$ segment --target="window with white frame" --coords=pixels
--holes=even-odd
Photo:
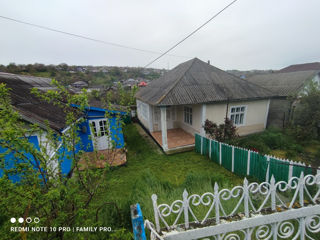
[[[192,125],[192,108],[190,107],[184,107],[184,122],[188,124]]]
[[[233,123],[233,124],[237,126],[238,125],[243,125],[245,124],[246,106],[232,106],[230,109],[230,119]]]

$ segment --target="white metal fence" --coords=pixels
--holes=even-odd
[[[237,186],[232,189],[219,189],[217,182],[214,187],[214,192],[208,192],[201,195],[195,194],[190,194],[185,190],[182,195],[182,199],[174,201],[170,204],[163,203],[158,205],[158,198],[156,194],[152,194],[152,199],[154,211],[154,224],[148,220],[145,221],[146,228],[150,230],[151,239],[201,239],[207,237],[217,240],[228,239],[228,240],[253,239],[320,239],[320,207],[319,203],[320,191],[320,174],[315,176],[311,175],[304,176],[303,171],[300,177],[292,177],[288,182],[284,181],[275,182],[273,175],[270,182],[256,183],[257,182],[249,183],[245,178],[242,186]]]

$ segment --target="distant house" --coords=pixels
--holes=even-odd
[[[320,62],[315,62],[311,63],[307,63],[291,65],[280,70],[277,72],[282,73],[294,72],[301,71],[320,71]]]
[[[223,123],[226,116],[230,118],[237,128],[239,135],[245,135],[265,130],[266,125],[270,100],[273,94],[268,90],[257,85],[241,79],[230,74],[196,58],[179,65],[173,69],[167,72],[157,80],[153,80],[148,86],[140,89],[136,95],[137,101],[137,113],[139,120],[166,152],[170,152],[193,146],[195,133],[204,134],[203,126],[206,118],[218,124]]]
[[[293,108],[295,104],[297,99],[301,94],[310,82],[320,82],[320,76],[319,74],[320,70],[316,71],[312,70],[306,71],[296,71],[288,72],[289,68],[290,70],[299,69],[296,65],[292,65],[296,67],[291,66],[282,71],[275,73],[265,74],[261,74],[253,75],[245,80],[258,85],[269,90],[273,93],[275,97],[271,100],[270,104],[268,120],[268,126],[284,128],[287,124],[293,113]],[[306,65],[302,67],[305,69]]]
[[[78,81],[71,84],[71,85],[76,88],[81,88],[79,89],[83,88],[87,88],[88,87],[88,83],[87,83],[83,81]]]
[[[144,81],[141,81],[138,85],[138,87],[146,87],[147,85],[148,84]]]
[[[139,81],[135,79],[130,78],[128,79],[123,81],[122,83],[124,88],[126,89],[130,89],[134,86],[138,85]]]
[[[37,124],[44,130],[44,134],[36,134],[27,136],[29,141],[39,150],[43,147],[47,148],[47,152],[52,158],[55,154],[66,150],[61,144],[58,149],[52,149],[47,143],[47,127],[51,128],[58,136],[68,133],[69,126],[66,125],[66,113],[60,108],[55,105],[45,102],[29,92],[35,87],[41,90],[46,90],[54,88],[50,85],[51,79],[3,73],[0,73],[0,83],[5,83],[6,87],[10,89],[11,101],[13,108],[21,115],[21,120],[26,123],[26,127],[30,124]],[[74,124],[78,124],[78,132],[81,142],[77,147],[76,151],[82,150],[86,152],[91,152],[94,150],[105,150],[111,148],[122,148],[124,145],[124,140],[120,122],[121,117],[126,114],[118,111],[110,111],[106,109],[88,106],[83,112],[77,110],[77,105],[70,106],[70,111],[75,111],[76,116],[78,116],[78,121]],[[72,163],[67,154],[60,160],[61,166],[61,173],[68,174],[72,168]],[[13,154],[7,154],[5,160],[7,169],[12,167],[12,162]],[[13,181],[19,181],[19,176],[11,176]],[[8,151],[0,146],[0,154]],[[57,167],[59,163],[53,162],[51,166]],[[0,178],[3,174],[3,170],[0,169]]]

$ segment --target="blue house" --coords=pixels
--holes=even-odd
[[[79,135],[83,144],[82,149],[86,152],[91,152],[94,150],[103,150],[111,148],[120,148],[124,147],[124,139],[121,126],[121,122],[123,118],[127,115],[125,112],[118,111],[114,111],[96,107],[86,107],[84,115],[84,120],[79,126]],[[73,107],[77,107],[75,104]]]
[[[22,120],[27,123],[38,124],[44,131],[44,133],[28,136],[28,141],[32,143],[36,149],[40,150],[42,146],[48,146],[47,141],[46,133],[48,125],[53,130],[58,137],[69,132],[70,126],[66,126],[65,122],[66,113],[58,107],[52,104],[42,101],[30,92],[34,87],[40,90],[52,89],[51,83],[51,79],[3,73],[0,72],[0,83],[5,83],[10,90],[11,102],[14,109],[18,111]],[[121,119],[126,116],[126,112],[116,111],[112,111],[101,108],[87,106],[83,112],[78,113],[78,121],[75,123],[78,127],[78,133],[81,140],[77,146],[76,151],[92,152],[95,150],[99,151],[114,148],[124,148],[124,139],[121,124]],[[72,161],[67,154],[58,154],[64,156],[60,158],[61,174],[69,174],[72,169]],[[56,153],[67,152],[62,143],[55,149],[47,147],[47,152],[50,159],[54,157]],[[13,167],[13,162],[14,154],[10,153],[5,156],[5,168],[9,169]],[[19,176],[13,175],[9,177],[15,182],[19,180]],[[8,150],[2,147],[0,141],[0,153],[4,153]],[[71,105],[70,110],[78,108],[78,105]],[[60,164],[54,161],[51,165],[56,167]],[[3,169],[0,169],[0,178],[4,173]],[[25,154],[32,159],[32,155]]]

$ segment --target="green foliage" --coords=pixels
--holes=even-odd
[[[315,83],[310,83],[305,89],[300,98],[294,113],[293,125],[292,126],[294,132],[297,139],[302,140],[310,139],[314,139],[319,137],[320,122],[320,93],[319,84]]]
[[[62,108],[66,114],[66,125],[70,127],[66,133],[59,136],[47,125],[46,131],[34,124],[27,125],[12,107],[10,103],[10,95],[4,84],[0,84],[0,141],[1,147],[8,150],[0,155],[0,167],[5,166],[5,156],[11,154],[15,157],[11,159],[14,167],[10,169],[4,169],[4,175],[0,180],[0,230],[0,239],[19,239],[20,233],[11,232],[9,227],[24,226],[18,223],[13,224],[8,220],[12,217],[40,217],[41,226],[54,227],[105,226],[101,219],[97,218],[97,211],[107,203],[103,201],[96,201],[107,188],[107,178],[110,168],[98,169],[87,167],[81,168],[79,162],[83,157],[83,151],[77,152],[76,146],[81,144],[78,134],[78,125],[83,119],[79,119],[79,111],[71,108],[70,103],[79,105],[81,112],[88,104],[86,90],[77,95],[72,95],[54,79],[57,90],[51,90],[45,93],[32,89],[33,93],[43,100]],[[50,239],[79,239],[78,235],[71,232],[56,231],[58,232],[29,232],[20,234],[23,239]],[[61,172],[61,160],[64,155],[72,162],[72,176],[64,176]],[[40,142],[40,150],[38,150],[29,142],[27,137],[36,134],[41,137],[46,133],[46,142]],[[93,236],[88,233],[82,233],[80,239],[101,239],[100,233]],[[47,149],[57,149],[61,142],[64,148],[49,159],[50,153]],[[19,174],[21,181],[14,184],[9,178],[9,174]],[[117,223],[113,225],[113,230],[123,226],[121,218]],[[130,236],[130,234],[120,231],[119,236]],[[32,222],[27,227],[40,226]],[[58,168],[54,168],[54,162],[58,163]],[[112,239],[117,239],[116,233]]]
[[[65,63],[62,63],[56,66],[54,65],[46,65],[37,63],[33,64],[22,65],[18,65],[14,63],[10,63],[8,66],[0,65],[0,71],[5,72],[43,77],[47,77],[49,78],[54,77],[61,85],[67,86],[74,82],[79,81],[85,81],[89,83],[89,86],[101,86],[108,87],[112,86],[114,82],[131,78],[142,78],[151,80],[160,77],[160,74],[151,70],[150,74],[144,74],[142,68],[126,68],[126,70],[122,69],[118,67],[109,67],[109,72],[97,71],[79,71],[78,68],[84,68],[80,66],[70,66]]]
[[[227,118],[225,118],[225,122],[222,124],[218,125],[207,119],[205,122],[204,127],[205,132],[210,138],[215,139],[219,141],[229,141],[234,140],[237,136],[236,132],[236,128],[231,120]]]
[[[108,238],[108,240],[132,240],[133,238],[133,234],[131,232],[124,228],[117,230],[113,233],[112,232]]]
[[[210,160],[206,157],[194,152],[189,152],[170,155],[159,153],[158,147],[151,143],[149,138],[142,137],[138,132],[139,127],[134,124],[126,125],[124,130],[128,150],[127,157],[128,163],[126,167],[122,167],[114,171],[110,172],[108,179],[109,187],[104,197],[105,201],[117,202],[118,206],[127,228],[131,229],[129,206],[138,202],[142,209],[144,219],[154,219],[151,195],[155,193],[159,196],[159,203],[172,201],[182,197],[182,191],[186,188],[193,193],[199,193],[213,189],[214,182],[218,182],[219,186],[228,187],[243,183],[241,179]],[[101,216],[108,225],[111,220],[109,217],[110,211],[101,212]],[[113,214],[117,214],[115,209]],[[109,206],[109,209],[113,207]]]

